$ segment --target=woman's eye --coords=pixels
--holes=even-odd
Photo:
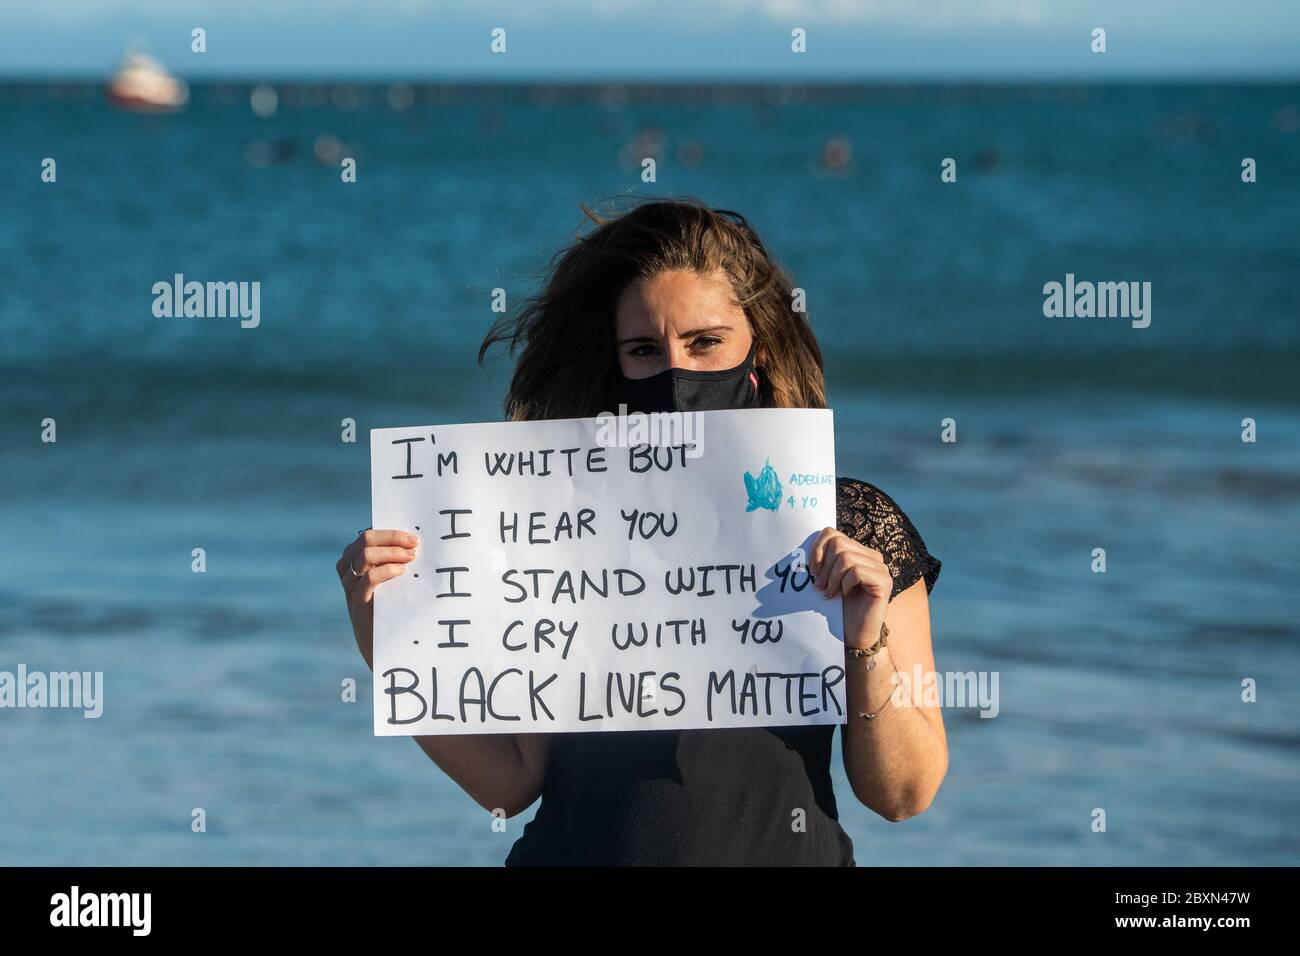
[[[698,337],[691,341],[690,348],[696,352],[710,351],[722,344],[722,339],[716,336],[706,336]],[[659,345],[652,343],[641,343],[630,348],[627,353],[631,357],[640,358],[653,357],[660,353]]]

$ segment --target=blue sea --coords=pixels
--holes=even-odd
[[[930,600],[937,668],[999,674],[999,714],[946,709],[952,766],[936,802],[918,818],[891,824],[856,803],[836,762],[842,816],[860,864],[1294,864],[1300,860],[1300,391],[1300,85],[738,86],[274,84],[255,114],[249,84],[197,84],[185,112],[159,117],[113,111],[92,84],[4,83],[0,98],[0,669],[103,671],[104,716],[54,710],[0,710],[0,864],[500,864],[531,813],[509,821],[505,834],[408,740],[372,737],[368,673],[355,648],[333,562],[369,516],[367,428],[499,419],[509,357],[475,361],[497,286],[517,301],[583,221],[578,203],[640,195],[690,195],[745,214],[803,289],[826,358],[840,472],[878,484],[904,508],[944,567]],[[193,280],[261,282],[260,320],[156,318],[152,285],[180,273]],[[1151,282],[1150,322],[1043,316],[1044,284],[1077,280]],[[362,685],[356,704],[339,700],[345,677]],[[641,181],[642,157],[656,157],[656,183]],[[342,419],[356,419],[359,441],[340,441]],[[356,159],[357,182],[341,181],[341,158]],[[206,549],[207,573],[191,572],[192,549]],[[956,159],[957,182],[940,181],[942,159]],[[206,810],[207,832],[191,832],[192,809]],[[1256,160],[1257,182],[1242,183],[1242,159]],[[1092,572],[1093,549],[1105,548],[1107,572]],[[43,159],[55,159],[57,181],[42,182]],[[42,442],[43,420],[55,420],[57,442]]]

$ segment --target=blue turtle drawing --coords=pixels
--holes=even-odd
[[[756,479],[750,472],[746,471],[744,477],[748,497],[747,512],[751,512],[759,508],[764,508],[774,511],[778,510],[781,503],[782,487],[777,474],[770,464],[769,458]]]

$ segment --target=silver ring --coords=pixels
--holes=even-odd
[[[349,561],[349,570],[353,573],[354,577],[359,578],[363,576],[361,573],[356,570],[354,566],[355,557]]]

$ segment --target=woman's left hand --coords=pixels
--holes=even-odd
[[[839,594],[843,599],[845,645],[849,648],[867,649],[879,640],[893,586],[892,576],[880,552],[865,546],[834,528],[827,527],[819,534],[810,551],[809,566],[816,588],[829,598]]]

